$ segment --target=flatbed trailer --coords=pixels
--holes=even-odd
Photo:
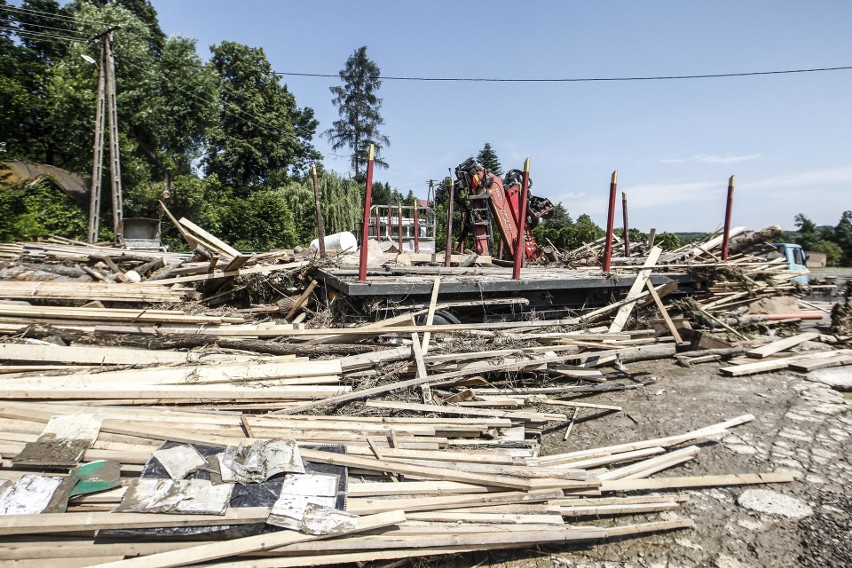
[[[475,308],[453,310],[453,314],[462,320],[480,319],[486,321],[505,317],[508,310],[515,317],[524,317],[532,313],[539,315],[564,313],[569,310],[602,306],[616,301],[624,296],[636,279],[636,270],[605,274],[599,270],[581,270],[565,268],[531,266],[523,269],[519,280],[512,280],[512,271],[502,267],[406,267],[379,268],[368,271],[366,281],[359,281],[357,269],[319,269],[318,276],[325,284],[325,289],[346,296],[349,302],[361,302],[374,308],[380,304],[403,311],[408,306],[429,304],[436,276],[440,277],[439,302],[458,302],[473,301]],[[653,272],[649,280],[657,287],[673,281],[683,288],[694,288],[697,284],[692,275],[685,272]],[[489,299],[525,298],[523,305],[499,302],[489,305]]]

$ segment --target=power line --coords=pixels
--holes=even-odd
[[[34,10],[11,6],[0,6],[0,10],[6,10],[6,11],[23,13],[28,15],[32,15],[61,20],[77,21],[75,17],[62,14],[56,14],[38,10]]]
[[[0,30],[10,32],[16,35],[30,39],[37,39],[56,42],[63,42],[88,43],[88,40],[79,37],[67,36],[63,36],[46,32],[39,32],[22,30],[17,28],[6,26],[0,26]]]
[[[646,81],[727,78],[778,75],[852,70],[852,66],[840,66],[836,67],[825,67],[737,73],[698,74],[678,75],[640,76],[556,78],[548,79],[543,78],[531,79],[496,78],[454,77],[386,76],[378,76],[377,79],[384,80],[434,82],[487,82],[510,83],[565,83]],[[339,78],[339,74],[308,73],[290,72],[275,72],[279,75],[284,76],[323,78]]]
[[[70,28],[63,28],[30,22],[21,21],[18,16],[13,16],[13,22],[17,23],[20,29],[27,31],[41,31],[39,30],[31,30],[28,28],[41,28],[41,30],[45,30],[56,31],[64,33],[75,34],[85,37],[87,35],[77,30]]]

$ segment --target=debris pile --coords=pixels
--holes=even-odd
[[[718,262],[716,237],[669,254],[650,246],[616,268],[631,283],[623,296],[602,306],[570,310],[557,319],[536,318],[436,325],[438,310],[472,300],[439,302],[444,276],[434,259],[383,253],[382,278],[434,276],[429,302],[400,303],[380,321],[340,321],[334,307],[349,301],[324,285],[323,270],[345,270],[307,250],[245,255],[185,219],[176,222],[194,253],[140,252],[59,240],[2,246],[0,273],[0,373],[0,561],[61,559],[70,565],[173,566],[227,559],[236,565],[302,566],[399,559],[570,542],[592,542],[692,527],[692,519],[675,513],[687,498],[676,490],[793,481],[789,472],[767,471],[689,475],[675,469],[755,416],[746,413],[688,432],[669,431],[667,436],[598,447],[564,447],[576,425],[623,411],[620,406],[594,402],[594,393],[650,387],[655,379],[630,372],[634,362],[673,357],[687,365],[725,359],[721,372],[732,377],[783,368],[799,372],[852,361],[848,335],[790,328],[825,310],[800,298],[783,263],[742,253]],[[683,297],[676,281],[652,282],[655,270],[700,274],[697,293]],[[509,305],[524,313],[524,299],[508,294],[480,299],[478,304]],[[566,451],[544,453],[543,440],[557,437]]]

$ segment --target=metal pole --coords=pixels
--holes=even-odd
[[[89,244],[97,242],[99,230],[100,201],[102,184],[103,166],[103,152],[106,98],[105,93],[105,57],[106,49],[102,46],[100,53],[100,58],[98,66],[98,90],[96,106],[95,131],[93,150],[93,162],[89,217],[88,240]]]
[[[729,236],[731,223],[731,218],[733,202],[735,176],[732,175],[729,179],[726,208],[724,228],[721,257],[722,261],[728,261]]]
[[[444,265],[445,267],[449,267],[451,263],[452,249],[452,229],[453,215],[454,193],[454,180],[450,177],[450,184],[447,211],[446,234],[445,256]]]
[[[319,189],[318,178],[315,163],[312,167],[312,178],[315,202],[315,207],[317,227],[317,233],[320,257],[325,259],[326,253],[325,244],[324,242],[325,236],[323,220],[321,209]],[[369,217],[366,218],[368,221]]]
[[[609,272],[611,265],[613,232],[614,224],[614,215],[616,199],[617,185],[617,177],[618,173],[616,169],[613,173],[611,178],[610,193],[608,212],[608,216],[605,247],[603,263],[603,272]]]
[[[399,252],[402,253],[403,251],[403,217],[402,206],[401,202],[398,206],[398,238]]]
[[[628,224],[628,201],[626,192],[622,192],[623,225],[624,253],[625,257],[629,257],[630,255],[629,229]]]
[[[524,164],[518,218],[518,233],[514,256],[513,274],[512,280],[520,280],[520,272],[526,258],[526,241],[525,237],[526,229],[526,221],[528,194],[530,158],[527,158]]]
[[[375,214],[375,219],[376,225],[375,234],[377,242],[379,242],[380,236],[380,231],[381,223],[379,211],[379,207],[377,206]]]
[[[374,162],[374,145],[370,143],[369,152],[369,156],[367,166],[365,195],[361,245],[359,261],[359,281],[366,281],[368,242],[368,229],[370,214],[372,191],[372,182]]]
[[[119,143],[117,120],[116,93],[114,60],[112,50],[112,31],[108,31],[105,36],[106,84],[106,97],[109,122],[110,165],[112,192],[113,222],[116,243],[121,243],[123,235],[123,211]]]
[[[419,227],[420,229],[418,210],[418,204],[416,196],[414,199],[413,217],[414,233],[414,252],[419,254]]]

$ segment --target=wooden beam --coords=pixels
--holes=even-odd
[[[638,298],[649,279],[654,266],[659,258],[663,250],[659,247],[653,247],[649,253],[643,265],[643,268],[639,271],[633,284],[629,290],[625,299],[630,300]],[[616,333],[621,331],[627,322],[634,305],[634,303],[628,303],[620,307],[609,328],[609,333]]]

